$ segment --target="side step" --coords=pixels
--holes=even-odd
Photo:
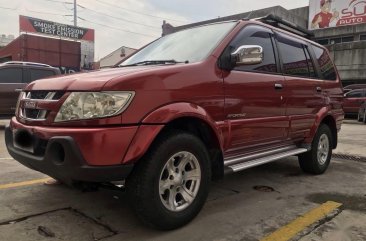
[[[292,156],[307,152],[309,150],[305,148],[293,148],[295,149],[288,150],[262,157],[256,158],[257,159],[248,160],[248,156],[244,156],[241,158],[235,157],[235,161],[231,160],[225,160],[224,164],[225,168],[225,174],[230,174],[228,173],[236,172],[251,168],[257,166],[276,161],[282,159],[286,157]],[[231,163],[235,163],[236,164],[231,164]]]

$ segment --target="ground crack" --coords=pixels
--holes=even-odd
[[[294,238],[291,240],[295,241],[298,241],[304,237],[310,234],[315,230],[321,226],[331,221],[340,214],[345,209],[342,207],[340,207],[330,214],[328,215],[324,218],[320,220],[315,224],[314,224],[308,228],[304,231],[299,234]]]

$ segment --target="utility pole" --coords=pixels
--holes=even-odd
[[[76,28],[77,24],[77,0],[74,0],[74,25]]]

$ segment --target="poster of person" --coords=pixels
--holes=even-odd
[[[309,11],[309,28],[310,30],[349,25],[364,23],[366,23],[366,0],[310,0]]]

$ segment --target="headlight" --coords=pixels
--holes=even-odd
[[[99,118],[107,117],[116,115],[120,113],[125,110],[132,99],[134,95],[134,92],[72,92],[68,97],[61,107],[55,119],[55,122],[58,122],[74,120],[81,120]]]

